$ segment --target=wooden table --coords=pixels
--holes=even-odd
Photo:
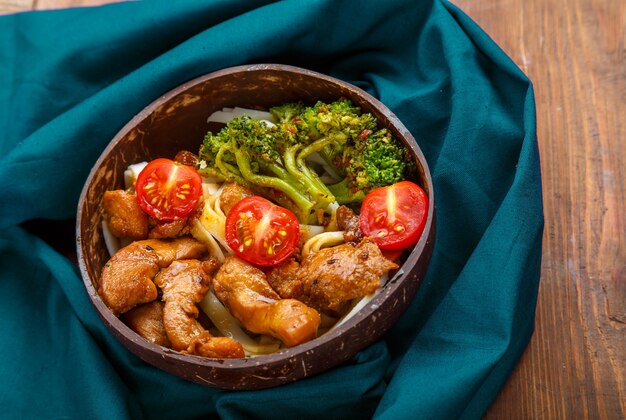
[[[536,95],[539,143],[546,219],[541,278],[535,333],[519,364],[486,415],[487,419],[626,419],[626,20],[626,0],[453,0],[485,30],[533,81]],[[0,14],[24,10],[104,4],[112,0],[0,0]]]

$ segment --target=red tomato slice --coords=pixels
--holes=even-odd
[[[237,203],[230,211],[227,216],[225,226],[225,238],[227,243],[237,256],[251,263],[262,266],[271,266],[283,261],[292,254],[298,243],[300,234],[299,222],[294,214],[289,210],[279,206],[260,196],[248,196]]]
[[[163,158],[152,160],[141,172],[136,183],[136,192],[140,207],[149,215],[161,221],[171,221],[187,217],[195,208],[202,193],[202,178],[194,168]]]
[[[403,250],[417,243],[424,229],[428,207],[428,198],[423,190],[417,185],[408,181],[402,181],[390,186],[376,188],[367,194],[361,206],[359,221],[361,229],[365,236],[372,236],[380,248],[384,250]]]

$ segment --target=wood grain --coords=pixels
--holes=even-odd
[[[484,417],[491,419],[626,419],[626,139],[626,1],[620,0],[452,0],[485,30],[533,81],[537,103],[538,135],[543,183],[545,224],[540,292],[536,314],[536,331],[518,366]],[[22,10],[94,5],[111,2],[106,0],[0,0],[0,14]]]
[[[541,279],[535,334],[514,373],[488,412],[486,418],[622,419],[626,417],[625,367],[626,363],[626,205],[626,2],[619,0],[579,0],[564,2],[557,0],[481,0],[454,0],[455,4],[476,20],[533,81],[536,96],[539,144],[543,184],[545,224]]]
[[[36,0],[0,0],[0,14],[14,13],[33,9],[34,1]]]
[[[0,14],[3,14],[19,12],[31,10],[45,10],[62,8],[73,7],[96,6],[110,3],[114,3],[123,0],[0,0]]]

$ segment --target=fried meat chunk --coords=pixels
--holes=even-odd
[[[375,242],[370,238],[365,238],[355,246],[347,244],[322,249],[305,257],[300,266],[296,267],[293,261],[275,268],[268,276],[268,281],[274,290],[278,291],[283,298],[291,298],[298,299],[317,309],[334,315],[342,313],[350,301],[374,293],[380,286],[380,279],[382,275],[393,269],[398,269],[398,265],[384,257]]]
[[[196,167],[198,163],[198,156],[195,154],[189,151],[185,150],[181,150],[175,155],[174,160],[175,161],[182,164],[187,166]]]
[[[344,205],[340,205],[336,211],[337,223],[339,230],[344,230],[344,238],[345,242],[355,245],[359,243],[363,238],[363,234],[360,228],[359,218],[352,209]]]
[[[155,240],[136,241],[118,251],[105,265],[102,271],[99,290],[98,291],[104,302],[116,315],[124,313],[138,305],[153,301],[157,298],[158,292],[153,280],[161,268],[169,266],[176,259],[200,258],[207,253],[206,246],[192,238],[182,238],[173,241]]]
[[[170,343],[165,330],[163,320],[163,302],[155,300],[155,301],[138,306],[123,314],[123,321],[134,331],[142,337],[158,345],[165,347],[170,347]]]
[[[103,206],[108,226],[112,234],[119,238],[130,238],[134,240],[139,240],[147,238],[149,226],[148,221],[148,217],[140,207],[135,195],[123,190],[114,190],[112,191],[105,191],[103,199]]]
[[[184,353],[199,355],[204,357],[229,359],[234,358],[241,358],[245,357],[245,353],[241,344],[233,339],[228,337],[218,336],[213,336],[206,330],[197,335]]]
[[[184,218],[166,222],[154,221],[154,226],[150,230],[148,236],[150,239],[154,239],[175,238],[185,234],[189,232],[188,225],[188,218]]]
[[[277,266],[270,271],[267,276],[267,280],[272,289],[276,291],[281,298],[294,298],[298,299],[302,297],[304,292],[302,281],[297,277],[300,270],[300,264],[295,259],[291,258],[284,261],[281,265]]]
[[[175,240],[167,240],[151,239],[139,242],[147,245],[155,251],[159,259],[158,262],[161,268],[169,266],[174,260],[193,259],[198,259],[206,255],[208,252],[206,245],[190,237],[183,237]]]
[[[212,259],[201,261],[194,259],[174,261],[157,275],[154,281],[163,291],[162,299],[165,303],[163,311],[163,324],[172,349],[191,354],[195,354],[206,357],[227,358],[245,357],[242,345],[232,339],[225,337],[212,337],[197,320],[199,313],[197,303],[201,301],[209,290],[212,273],[220,266],[216,259]]]
[[[236,257],[228,257],[213,279],[213,288],[217,297],[243,325],[249,331],[256,333],[269,335],[279,339],[287,346],[293,346],[314,339],[321,320],[320,315],[316,310],[295,299],[282,299],[268,284],[265,274],[259,269]]]
[[[225,214],[229,213],[233,206],[246,197],[254,195],[254,192],[250,189],[239,184],[234,182],[224,184],[220,197],[220,207]]]
[[[200,199],[195,209],[187,217],[173,220],[171,221],[161,221],[149,216],[149,229],[148,238],[153,239],[173,239],[190,234],[191,227],[200,216],[204,206],[204,200]]]

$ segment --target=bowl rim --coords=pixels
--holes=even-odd
[[[426,257],[426,271],[433,247],[435,224],[435,198],[432,177],[423,152],[413,136],[395,114],[380,101],[359,87],[339,79],[309,69],[283,64],[266,63],[234,66],[203,74],[179,85],[153,100],[121,128],[103,150],[91,169],[83,187],[77,206],[76,237],[77,256],[82,279],[90,299],[108,330],[118,337],[129,341],[152,352],[158,357],[169,358],[179,362],[221,369],[247,369],[260,363],[286,361],[295,357],[313,353],[323,345],[340,339],[342,335],[353,328],[359,329],[369,317],[375,316],[381,305],[404,281],[414,281],[421,282],[424,273],[418,278],[409,278],[410,271],[404,268],[415,266],[422,257]],[[294,72],[309,77],[321,79],[328,83],[345,88],[361,98],[383,115],[394,128],[400,132],[405,147],[409,147],[412,153],[423,169],[425,185],[428,191],[429,204],[424,232],[403,263],[394,279],[387,282],[368,303],[350,318],[332,330],[310,341],[290,348],[282,349],[274,353],[240,359],[217,359],[185,354],[160,346],[142,338],[131,329],[106,306],[97,291],[87,269],[86,258],[82,248],[83,241],[81,229],[83,218],[82,210],[91,184],[97,172],[109,154],[133,127],[151,115],[159,106],[194,86],[212,79],[230,75],[235,73],[262,71]],[[377,341],[388,328],[375,339],[367,342],[354,351],[322,370],[326,370],[346,360],[361,350]],[[224,388],[233,388],[206,381],[207,385]],[[396,316],[400,317],[406,308]],[[429,255],[423,255],[426,249]]]

